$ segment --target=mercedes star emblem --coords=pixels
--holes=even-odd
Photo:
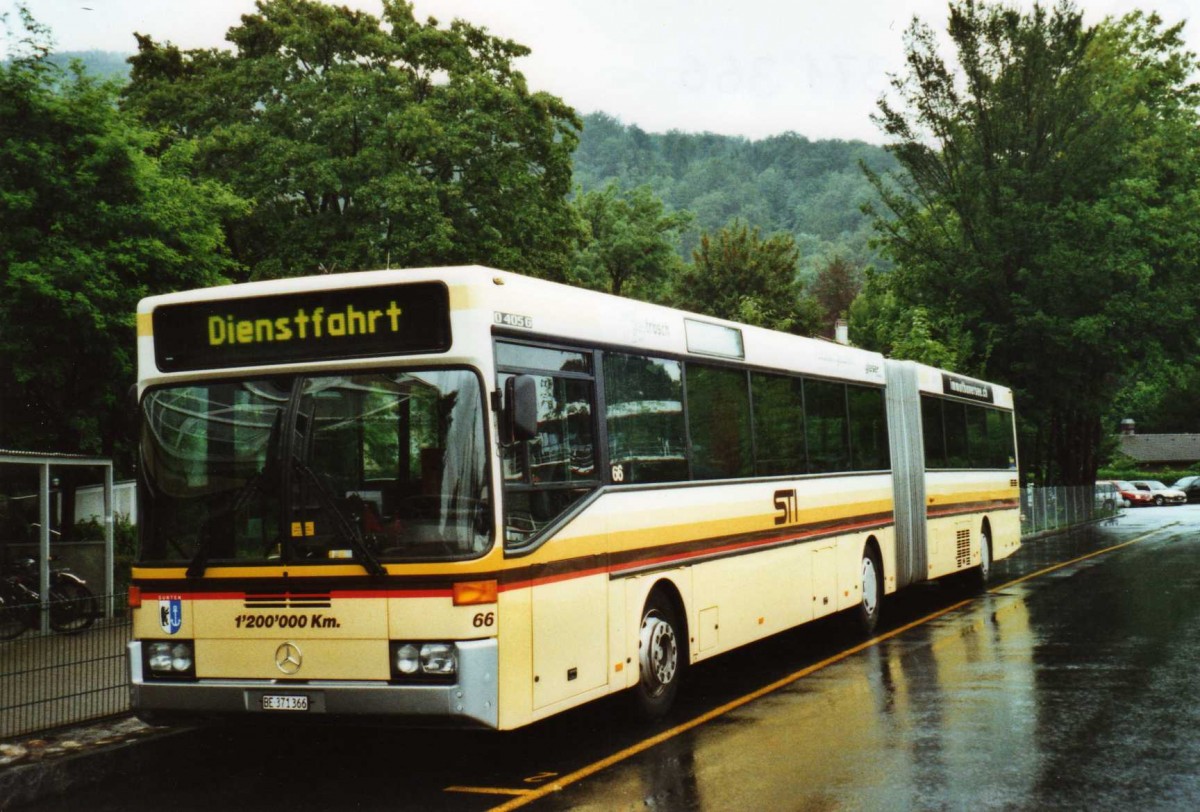
[[[275,662],[278,669],[285,675],[294,675],[300,670],[302,662],[302,654],[299,648],[292,643],[288,642],[280,645],[276,650],[275,655]]]

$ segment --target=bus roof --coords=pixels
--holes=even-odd
[[[211,312],[220,314],[223,303],[344,291],[369,293],[368,289],[419,283],[441,283],[447,288],[453,348],[432,353],[462,359],[491,355],[491,335],[600,346],[634,352],[741,362],[753,366],[879,385],[884,384],[884,360],[881,354],[824,340],[791,335],[481,266],[459,266],[343,273],[226,285],[149,297],[138,305],[138,336],[144,341],[139,358],[141,377],[161,377],[153,358],[154,311],[171,305],[206,304]],[[928,376],[941,371],[923,366],[922,389]]]

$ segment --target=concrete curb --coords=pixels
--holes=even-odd
[[[0,768],[0,810],[14,809],[24,805],[62,795],[72,790],[108,779],[115,771],[136,774],[149,754],[160,755],[162,747],[177,747],[180,740],[177,734],[189,732],[191,728],[152,727],[130,718],[69,729],[54,737],[61,742],[71,742],[74,746],[68,750],[48,748],[30,760]],[[30,739],[27,744],[43,742],[39,739]],[[153,749],[146,747],[153,739],[155,743]]]

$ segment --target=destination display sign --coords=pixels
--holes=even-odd
[[[153,317],[156,363],[163,372],[448,351],[451,343],[448,289],[440,281],[323,291],[167,305],[155,309]]]
[[[988,384],[946,373],[942,373],[944,394],[986,403],[993,403],[993,388]]]

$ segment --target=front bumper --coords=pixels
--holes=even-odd
[[[496,639],[458,642],[458,683],[450,685],[404,684],[373,681],[321,680],[201,679],[186,681],[148,679],[143,672],[142,640],[133,640],[128,645],[131,705],[136,714],[164,717],[259,716],[285,719],[346,717],[348,721],[393,721],[420,726],[442,725],[498,728],[498,651]],[[266,695],[307,696],[309,710],[301,712],[265,711],[262,699]]]

